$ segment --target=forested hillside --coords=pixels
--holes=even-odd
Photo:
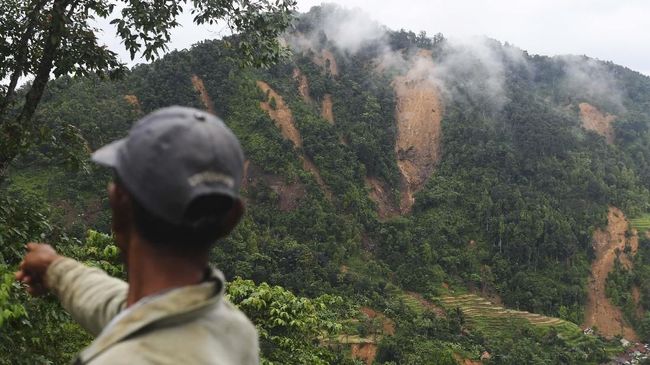
[[[231,279],[230,296],[260,327],[263,354],[268,363],[467,364],[483,361],[492,364],[598,364],[622,350],[616,336],[644,342],[650,338],[650,257],[650,78],[623,67],[582,56],[541,57],[489,38],[462,40],[405,31],[392,31],[337,7],[323,6],[301,15],[284,38],[293,56],[266,70],[242,69],[233,50],[223,41],[203,41],[188,50],[172,52],[159,61],[134,67],[118,82],[91,77],[62,77],[50,83],[36,116],[50,128],[53,141],[26,152],[11,166],[0,197],[0,309],[0,354],[0,363],[63,362],[90,340],[53,301],[28,299],[9,278],[27,240],[49,241],[65,252],[122,276],[111,237],[93,231],[110,233],[110,213],[104,189],[112,174],[87,163],[88,152],[125,135],[135,119],[160,107],[177,104],[206,109],[220,116],[241,140],[247,156],[244,192],[248,213],[233,235],[218,244],[211,259]],[[273,306],[290,309],[286,317],[278,316]],[[581,333],[587,327],[595,329],[593,336]]]

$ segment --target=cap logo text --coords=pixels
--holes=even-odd
[[[229,188],[234,188],[234,179],[227,175],[220,173],[212,171],[205,171],[196,174],[188,178],[188,183],[193,187],[201,184],[208,183],[220,183],[225,185]]]

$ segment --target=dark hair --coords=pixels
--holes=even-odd
[[[193,252],[207,250],[219,238],[228,213],[234,204],[234,199],[228,196],[215,194],[200,196],[194,199],[185,211],[182,224],[171,223],[149,211],[129,192],[132,199],[134,223],[137,230],[146,240],[157,246],[167,248],[179,252]],[[115,182],[127,191],[128,189],[115,173]]]

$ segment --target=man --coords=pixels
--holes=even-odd
[[[209,249],[217,239],[226,235],[236,226],[244,211],[239,195],[244,159],[238,140],[218,118],[196,109],[180,107],[171,107],[156,111],[136,123],[127,136],[96,151],[92,157],[95,162],[113,169],[116,177],[108,188],[114,238],[124,260],[129,283],[108,276],[103,271],[85,266],[77,261],[58,255],[49,245],[29,243],[28,251],[16,275],[17,279],[27,284],[30,292],[35,295],[50,291],[58,297],[64,307],[81,326],[96,337],[93,343],[79,354],[76,363],[97,365],[110,364],[257,364],[259,347],[255,328],[245,316],[224,298],[224,278],[220,272],[208,266]]]

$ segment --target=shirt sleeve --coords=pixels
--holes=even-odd
[[[59,299],[62,305],[72,317],[76,321],[93,336],[97,336],[108,323],[125,307],[128,284],[121,280],[112,277],[100,269],[89,267],[70,258],[62,258],[51,264],[47,270],[45,279],[48,287]]]

